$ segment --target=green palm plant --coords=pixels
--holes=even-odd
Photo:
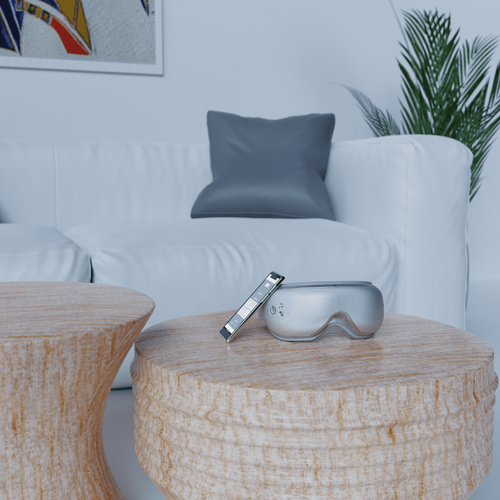
[[[403,31],[405,43],[401,43],[403,61],[398,63],[402,76],[402,88],[404,99],[400,100],[402,119],[401,127],[388,111],[384,112],[374,105],[366,95],[355,89],[346,86],[356,100],[368,125],[376,136],[404,134],[427,134],[444,136],[456,139],[469,147],[473,154],[469,199],[473,199],[480,186],[482,169],[500,125],[500,63],[496,67],[491,81],[489,76],[491,60],[497,45],[497,37],[476,37],[471,45],[467,42],[460,45],[459,30],[452,32],[451,17],[435,12],[420,11],[403,12],[405,24]]]

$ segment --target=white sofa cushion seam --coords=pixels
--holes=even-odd
[[[26,252],[4,253],[0,253],[0,257],[12,256],[12,257],[24,255],[24,256],[33,255],[37,255],[42,256],[40,255],[61,254],[65,254],[72,253],[70,254],[86,253],[83,249],[76,247],[74,249],[62,250],[57,250],[34,252]]]

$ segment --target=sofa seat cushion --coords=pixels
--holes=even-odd
[[[65,233],[90,255],[93,269],[93,282],[122,286],[138,290],[152,297],[157,306],[149,323],[155,323],[176,317],[238,307],[271,270],[284,274],[287,283],[306,281],[370,280],[383,291],[386,307],[393,303],[395,276],[395,261],[391,246],[385,241],[363,230],[337,222],[320,219],[271,219],[207,218],[161,221],[138,221],[81,225],[71,229]]]
[[[386,241],[358,228],[325,219],[262,219],[240,218],[205,218],[161,221],[139,221],[87,224],[74,227],[65,233],[91,256],[93,282],[121,286],[143,292],[155,301],[156,307],[149,321],[148,326],[171,318],[213,311],[238,308],[271,270],[284,274],[287,282],[368,280],[378,286],[383,293],[386,309],[390,310],[395,299],[396,261],[392,248]],[[130,366],[134,356],[132,350],[122,365],[112,388],[131,387]]]
[[[43,225],[27,224],[5,224],[0,224],[0,281],[61,281],[90,282],[91,272],[90,261],[88,255],[72,241],[53,227]]]

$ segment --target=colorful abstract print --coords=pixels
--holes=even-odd
[[[81,0],[0,0],[0,48],[8,50],[22,56],[21,48],[22,28],[25,15],[31,15],[48,25],[56,31],[68,54],[87,55],[92,54],[92,44],[88,26]],[[149,16],[149,0],[141,0],[144,9]]]

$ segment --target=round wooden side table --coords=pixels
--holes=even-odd
[[[401,500],[406,499],[435,500],[466,499],[487,476],[492,464],[493,409],[498,381],[493,369],[493,351],[485,342],[468,333],[446,325],[414,317],[387,313],[382,327],[371,340],[354,340],[340,330],[329,330],[312,343],[290,343],[277,340],[267,330],[263,322],[252,318],[233,342],[227,345],[217,333],[233,312],[229,311],[170,320],[145,330],[138,339],[132,371],[135,406],[135,446],[139,462],[166,498],[178,500],[283,499]]]
[[[63,499],[124,500],[106,462],[102,440],[102,424],[106,401],[115,376],[123,360],[153,311],[154,303],[148,296],[128,289],[95,284],[52,282],[30,282],[8,283],[0,283],[0,496],[4,500],[59,500]]]

